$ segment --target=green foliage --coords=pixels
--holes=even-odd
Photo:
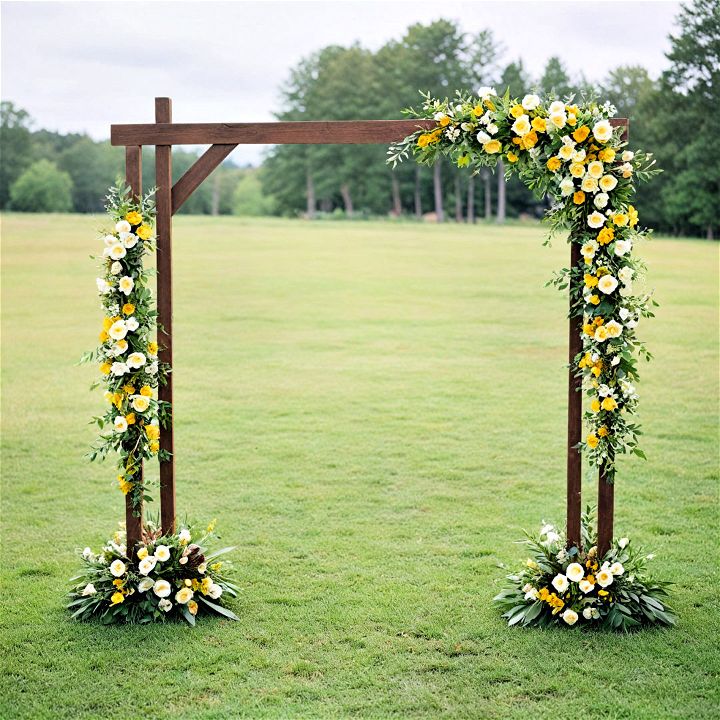
[[[235,186],[233,197],[233,214],[240,216],[261,216],[274,214],[274,203],[271,197],[264,194],[262,190],[262,184],[257,170],[250,170],[245,172]]]
[[[32,162],[32,142],[30,130],[31,120],[29,115],[25,110],[18,108],[11,102],[3,101],[0,105],[0,159],[0,208],[7,207],[10,197],[10,189],[12,185]]]
[[[12,209],[27,212],[69,212],[72,208],[72,180],[69,174],[60,170],[56,165],[48,160],[43,159],[35,162],[19,176],[10,189],[10,205]]]

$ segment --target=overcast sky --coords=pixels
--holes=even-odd
[[[83,131],[98,139],[109,137],[110,123],[153,122],[153,96],[171,96],[175,122],[235,122],[271,120],[279,105],[278,88],[292,66],[308,54],[328,44],[348,45],[356,41],[374,50],[391,38],[399,38],[410,23],[426,23],[441,17],[457,20],[467,33],[490,27],[506,48],[505,62],[521,57],[532,76],[539,76],[548,57],[559,54],[572,74],[583,72],[591,80],[600,80],[609,68],[622,64],[642,64],[656,77],[666,66],[667,37],[680,4],[675,2],[360,2],[271,2],[2,2],[2,97],[30,111],[38,126],[61,131]],[[233,154],[236,162],[257,161],[260,148],[245,145]]]

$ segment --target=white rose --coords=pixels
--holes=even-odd
[[[572,159],[574,153],[573,146],[565,144],[566,145],[561,146],[558,152],[560,159],[567,162]]]
[[[124,339],[127,333],[128,329],[126,322],[122,320],[118,320],[112,324],[108,331],[110,337],[115,340],[120,340]]]
[[[119,377],[127,373],[129,369],[126,363],[116,361],[116,362],[112,363],[111,368],[111,373],[116,376]]]
[[[126,351],[128,346],[125,341],[121,341],[114,344],[111,349],[111,355],[114,357],[121,355]]]
[[[158,368],[159,370],[158,363],[154,362],[147,366],[146,372],[150,375],[154,375],[158,373]]]
[[[593,135],[597,141],[604,143],[612,138],[613,128],[608,120],[601,120],[594,125],[592,129]]]
[[[575,582],[579,582],[584,576],[584,570],[582,566],[578,563],[572,563],[566,568],[565,574],[569,580]]]
[[[484,144],[490,141],[491,140],[491,136],[485,132],[483,131],[479,131],[476,136],[477,139],[480,144]]]
[[[630,151],[624,151],[621,158],[623,162],[627,162],[631,161],[634,157],[634,152]]]
[[[598,161],[593,161],[588,164],[587,171],[588,175],[594,179],[598,180],[602,177],[604,170],[602,162]]]
[[[523,97],[522,103],[522,107],[526,110],[531,111],[535,109],[539,106],[541,101],[539,96],[535,94],[528,94]]]
[[[164,562],[170,559],[170,550],[168,546],[164,545],[158,545],[154,553],[155,556],[158,561]]]
[[[596,229],[600,228],[604,225],[606,220],[605,216],[598,212],[595,211],[588,216],[587,220],[589,227]]]
[[[144,575],[148,575],[155,567],[157,560],[153,555],[149,555],[140,562],[138,567],[140,574]]]
[[[626,254],[631,251],[632,247],[632,241],[628,239],[629,240],[616,240],[614,247],[614,252],[616,256],[622,256]]]
[[[572,178],[567,176],[562,179],[559,186],[561,191],[562,196],[566,197],[574,192],[574,182]]]
[[[103,240],[106,247],[110,247],[117,243],[117,239],[114,235],[110,234],[107,234],[109,235],[104,236]]]
[[[203,574],[205,574],[207,569],[207,563],[203,562],[204,563],[199,564],[197,568],[198,573]]]
[[[109,256],[114,260],[119,260],[125,257],[127,253],[125,248],[121,243],[116,243],[109,248]]]
[[[223,589],[221,585],[214,583],[212,583],[208,591],[208,595],[213,599],[217,599],[223,594]]]
[[[596,179],[588,175],[583,178],[581,185],[581,189],[586,193],[596,193],[598,189],[598,183]]]
[[[605,208],[608,205],[609,197],[607,193],[602,192],[596,195],[593,202],[596,208],[601,209]]]
[[[598,282],[598,289],[603,293],[609,295],[617,288],[618,284],[618,280],[613,276],[608,274],[601,277]]]
[[[82,553],[82,557],[87,560],[91,559],[93,555],[92,551],[90,547],[85,547]]]
[[[537,599],[538,595],[538,593],[537,589],[533,587],[528,591],[525,593],[524,598],[526,600],[533,600]]]
[[[590,607],[585,607],[582,612],[583,616],[586,620],[590,620],[592,617],[593,613],[593,609]]]
[[[597,251],[599,247],[596,241],[592,240],[584,244],[581,248],[581,253],[585,259],[592,259]]]
[[[616,562],[610,566],[610,572],[615,576],[620,576],[624,574],[624,568],[622,564],[618,562]]]
[[[486,86],[482,86],[477,90],[477,95],[484,100],[492,96],[496,96],[496,91],[494,87]]]
[[[623,326],[615,320],[612,320],[605,325],[609,337],[614,338],[619,337],[622,333]]]
[[[566,609],[562,614],[562,618],[570,626],[574,625],[578,621],[578,617],[577,613],[570,609]]]
[[[602,567],[596,574],[596,580],[597,584],[604,588],[608,587],[612,584],[614,577],[612,573],[609,568]]]
[[[563,574],[558,574],[552,579],[552,584],[558,593],[564,593],[567,589],[569,585],[567,577]]]
[[[131,316],[125,321],[125,325],[127,330],[133,332],[138,329],[139,323],[135,317],[136,316]]]
[[[612,174],[606,174],[600,179],[599,184],[602,190],[606,192],[612,191],[617,185],[617,180]]]
[[[590,582],[586,579],[584,579],[579,582],[579,587],[581,591],[585,594],[591,592],[594,588],[594,584]]]
[[[144,593],[148,591],[153,588],[154,584],[154,579],[147,577],[143,577],[140,581],[137,586],[137,588],[140,593]]]
[[[179,563],[182,565],[186,564],[188,562],[188,558],[185,556],[184,556],[179,559]]]
[[[130,294],[134,286],[134,281],[130,276],[125,276],[120,279],[118,284],[119,290],[125,294],[126,296]]]
[[[126,419],[122,416],[117,416],[114,421],[114,428],[117,433],[122,433],[126,431],[128,426]]]
[[[622,538],[618,541],[619,548],[624,549],[629,543],[629,539],[626,537]],[[621,312],[622,314],[622,309]]]
[[[547,546],[559,540],[560,538],[559,534],[555,532],[552,531],[547,533],[545,542],[543,544]]]
[[[128,233],[131,231],[131,227],[130,223],[125,220],[121,220],[115,224],[115,228],[116,232],[121,233]]]
[[[194,594],[192,590],[188,587],[182,587],[175,595],[175,601],[179,604],[185,604],[191,600]]]
[[[620,269],[618,273],[619,278],[625,285],[629,284],[632,280],[634,275],[634,271],[629,267],[625,266]]]
[[[96,594],[96,592],[97,592],[95,587],[92,583],[88,583],[83,590],[81,594],[84,598],[85,597]]]
[[[146,362],[146,358],[144,354],[139,352],[136,352],[129,355],[127,359],[127,367],[133,369],[137,369],[143,366]]]
[[[158,606],[159,608],[165,612],[169,612],[172,608],[173,606],[171,601],[165,598],[164,598],[159,601]]]
[[[148,409],[150,404],[150,400],[147,396],[141,395],[132,395],[131,398],[131,403],[134,410],[138,412],[144,412]]]
[[[511,129],[519,136],[523,136],[529,133],[531,129],[531,126],[528,114],[523,114],[516,118],[513,124]]]
[[[487,125],[487,130],[491,135],[495,135],[498,131],[498,126],[493,123],[491,123]]]
[[[129,233],[123,237],[123,243],[125,248],[130,249],[136,245],[138,241],[138,238],[135,234]]]
[[[170,584],[167,580],[159,579],[155,581],[153,587],[153,591],[158,597],[165,598],[169,596],[172,592],[172,588]]]
[[[549,114],[554,114],[565,113],[565,104],[561,101],[555,101],[550,104],[548,111]]]
[[[103,294],[107,294],[112,288],[112,287],[107,281],[102,278],[96,278],[96,283],[98,291]]]
[[[550,532],[555,530],[555,529],[554,525],[547,523],[541,527],[540,531],[540,535],[545,535]]]
[[[572,157],[573,162],[580,163],[584,162],[586,156],[586,152],[583,148],[578,150],[574,150],[571,157]]]
[[[120,274],[122,270],[122,265],[119,261],[115,261],[110,265],[110,270],[111,274],[116,275]]]
[[[117,578],[121,577],[126,571],[126,566],[121,560],[117,559],[110,564],[110,571],[113,576]]]

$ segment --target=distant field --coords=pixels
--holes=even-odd
[[[109,628],[71,623],[63,608],[64,593],[77,567],[74,549],[101,544],[123,516],[112,465],[88,465],[81,457],[94,436],[87,421],[102,405],[101,393],[86,391],[95,370],[73,364],[95,342],[100,316],[95,295],[94,236],[102,217],[9,215],[2,217],[2,653],[0,718],[385,718],[717,718],[720,696],[718,569],[718,244],[658,239],[642,247],[661,308],[641,330],[655,356],[640,385],[647,460],[624,461],[617,483],[617,530],[656,552],[655,573],[678,583],[672,598],[681,618],[678,629],[618,637],[588,633],[508,630],[489,603],[504,573],[496,565],[523,559],[515,540],[543,519],[562,521],[564,509],[566,358],[565,298],[543,284],[568,258],[564,242],[544,249],[538,225],[508,227],[325,222],[179,217],[175,223],[175,390],[178,508],[202,520],[216,517],[225,543],[239,546],[235,556],[242,593],[233,606],[242,622],[205,621],[193,630],[184,626]],[[594,484],[587,479],[587,502],[594,501]]]

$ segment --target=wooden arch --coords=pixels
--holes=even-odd
[[[425,120],[390,120],[193,124],[172,123],[172,99],[158,96],[155,100],[155,123],[111,125],[111,145],[126,148],[126,182],[137,197],[142,193],[142,145],[155,145],[157,264],[157,298],[159,333],[159,361],[173,365],[172,320],[172,217],[199,186],[239,144],[388,144],[399,141],[420,127],[431,129],[436,122]],[[580,547],[582,457],[576,446],[582,441],[582,403],[581,380],[570,369],[568,381],[567,450],[567,544]],[[169,459],[160,463],[160,514],[163,533],[174,532],[176,515],[173,422],[172,415],[166,428],[161,428],[160,448],[169,454]],[[614,484],[608,483],[601,466],[598,485],[598,550],[601,557],[612,542],[614,510]],[[183,144],[211,145],[176,183],[172,183],[172,146]],[[142,530],[142,507],[137,515],[128,494],[125,511],[128,549],[134,548],[140,539]],[[570,365],[582,349],[581,334],[582,317],[573,316],[570,305],[568,355]],[[169,373],[166,385],[159,387],[159,400],[173,403],[173,373]],[[571,243],[571,268],[580,263],[580,249],[578,243]],[[628,120],[615,119],[610,122],[615,126],[623,126],[626,140],[628,132]]]

